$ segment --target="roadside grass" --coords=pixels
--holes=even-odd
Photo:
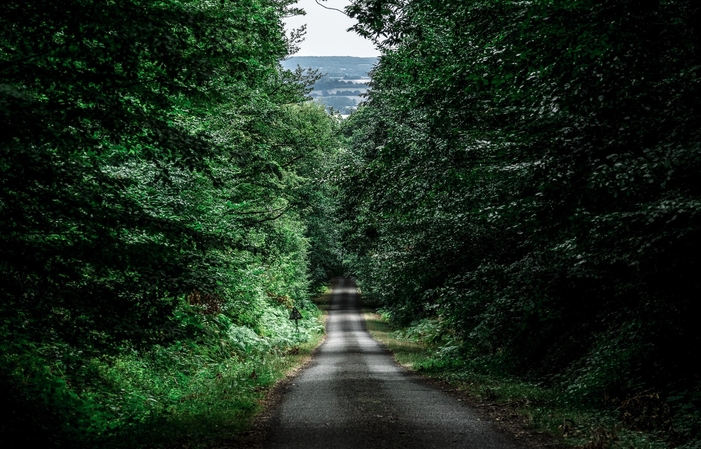
[[[311,300],[315,303],[317,308],[321,311],[325,320],[326,316],[327,316],[331,301],[331,288],[327,287]]]
[[[119,449],[139,447],[191,449],[221,447],[228,447],[231,440],[249,428],[254,417],[263,410],[266,398],[275,385],[307,362],[324,339],[325,332],[307,333],[307,339],[283,350],[263,351],[242,356],[219,359],[215,362],[202,356],[202,367],[196,372],[192,372],[178,380],[178,373],[172,373],[168,376],[180,387],[172,387],[171,393],[178,396],[167,406],[154,411],[151,416],[133,423],[100,441],[100,447]],[[315,319],[322,327],[325,321],[330,300],[330,289],[312,299],[319,310]],[[165,381],[152,372],[144,372],[144,383],[152,384]],[[146,394],[133,398],[138,408],[150,402]],[[126,361],[127,368],[123,374],[125,380],[134,377],[134,369]],[[193,348],[190,357],[201,357],[196,351],[203,348]]]
[[[387,347],[394,355],[398,363],[409,369],[419,366],[430,361],[429,348],[420,342],[402,338],[397,335],[394,328],[378,314],[364,309],[363,314],[367,328],[371,335]]]
[[[209,372],[217,372],[212,376],[206,376],[200,380],[198,386],[190,390],[190,394],[182,397],[172,408],[152,419],[146,420],[135,426],[130,431],[120,434],[118,440],[107,440],[105,446],[118,448],[129,447],[204,448],[211,447],[247,429],[254,416],[261,411],[267,393],[280,380],[306,362],[323,339],[323,335],[317,335],[312,339],[279,354],[271,354],[244,362],[223,363]]]
[[[371,304],[364,304],[363,313],[368,331],[391,351],[400,365],[429,377],[445,381],[483,404],[488,403],[502,409],[501,415],[520,417],[527,431],[536,434],[545,434],[552,438],[554,444],[584,449],[632,448],[639,449],[665,449],[670,446],[662,440],[662,435],[631,430],[623,427],[615,411],[585,406],[574,401],[564,392],[515,379],[477,373],[460,364],[458,360],[439,356],[440,348],[425,341],[409,328],[400,328],[393,325],[373,308]]]

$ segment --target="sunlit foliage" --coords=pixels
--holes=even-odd
[[[144,422],[183,412],[183,405],[217,379],[229,379],[247,402],[245,379],[249,375],[252,392],[267,363],[320,331],[313,304],[308,301],[312,271],[317,286],[334,260],[311,267],[308,254],[319,244],[309,232],[324,225],[325,192],[321,186],[327,159],[334,157],[337,120],[305,100],[317,75],[284,70],[279,63],[297,43],[283,33],[282,18],[295,12],[287,0],[208,1],[204,0],[67,1],[6,1],[0,7],[0,286],[0,385],[7,418],[0,423],[3,437],[74,447],[117,435]],[[297,333],[288,317],[291,306],[305,310]]]

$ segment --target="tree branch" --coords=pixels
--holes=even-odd
[[[319,0],[315,0],[316,3],[320,6],[326,9],[331,10],[337,11],[347,16],[347,14],[343,11],[339,9],[331,7],[326,6],[320,3]],[[326,1],[324,0],[323,0],[321,1]]]

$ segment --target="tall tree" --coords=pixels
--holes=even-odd
[[[284,70],[279,63],[295,47],[297,37],[286,37],[281,19],[297,12],[288,0],[242,0],[215,2],[200,0],[4,1],[0,7],[0,292],[0,384],[18,419],[40,419],[44,410],[83,396],[76,375],[95,357],[169,344],[204,333],[202,315],[224,314],[227,321],[264,333],[260,320],[271,298],[283,298],[282,303],[305,300],[308,288],[309,248],[305,219],[317,204],[319,170],[327,153],[333,150],[335,121],[318,108],[302,104],[317,75]],[[83,423],[65,424],[80,434]],[[58,419],[72,421],[75,409]],[[2,424],[11,431],[16,421]]]
[[[689,1],[618,2],[614,1],[518,2],[501,1],[357,0],[347,10],[360,21],[355,30],[374,39],[383,51],[366,107],[348,122],[350,176],[345,184],[346,243],[355,253],[354,265],[365,291],[381,298],[394,317],[407,322],[435,315],[476,364],[548,379],[564,379],[576,390],[600,399],[602,391],[625,395],[644,385],[671,390],[687,388],[699,379],[687,361],[701,337],[691,317],[692,297],[698,296],[700,221],[697,183],[693,180],[701,162],[699,91],[699,8]]]

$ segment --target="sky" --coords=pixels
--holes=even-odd
[[[296,16],[286,20],[286,27],[288,32],[307,23],[307,31],[305,40],[300,44],[300,51],[292,56],[357,56],[366,57],[380,55],[372,43],[353,32],[345,32],[356,22],[338,11],[325,9],[317,4],[314,0],[299,0],[296,6],[302,8],[308,13],[304,16]],[[343,10],[350,2],[349,0],[319,0],[323,5]]]

